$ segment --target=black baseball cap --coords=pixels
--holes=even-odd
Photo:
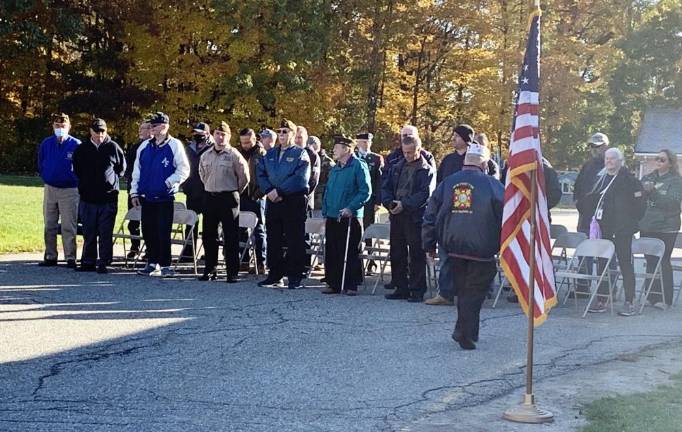
[[[150,118],[149,119],[149,123],[153,125],[164,124],[169,124],[169,116],[162,112],[157,112],[153,114],[152,114]]]
[[[103,119],[99,118],[95,118],[92,122],[90,126],[90,127],[93,131],[98,132],[106,131],[107,127],[106,123]]]

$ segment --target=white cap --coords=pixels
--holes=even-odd
[[[416,127],[412,125],[407,125],[403,126],[400,133],[402,136],[406,135],[418,137],[419,135],[418,131]]]
[[[490,150],[489,148],[474,142],[475,143],[469,144],[466,155],[479,156],[482,160],[487,162],[490,158]]]
[[[590,144],[598,146],[605,145],[609,145],[609,139],[607,135],[602,133],[594,133],[596,134],[592,135],[589,141]]]

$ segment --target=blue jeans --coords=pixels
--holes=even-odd
[[[449,300],[453,300],[456,293],[454,281],[453,264],[453,258],[448,255],[441,247],[439,250],[439,259],[440,267],[438,281],[438,289],[439,295]]]
[[[256,249],[256,260],[258,265],[263,265],[266,260],[266,254],[267,246],[266,233],[264,221],[265,217],[265,199],[253,200],[242,194],[240,204],[240,210],[254,212],[257,216],[258,222],[254,230],[255,243]],[[240,242],[247,242],[247,234],[245,229],[240,229]],[[247,250],[243,261],[248,263],[250,259],[250,254]]]

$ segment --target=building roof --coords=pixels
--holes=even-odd
[[[635,148],[635,153],[639,154],[646,153],[657,153],[662,149],[670,149],[673,153],[682,154],[682,109],[655,108],[646,110]]]

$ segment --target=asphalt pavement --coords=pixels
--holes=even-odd
[[[254,279],[236,285],[183,278],[161,280],[119,271],[106,275],[76,273],[64,268],[39,268],[31,255],[0,257],[0,431],[384,431],[417,430],[431,418],[477,406],[519,390],[525,382],[526,320],[517,305],[503,301],[497,309],[484,306],[479,349],[465,353],[450,338],[455,318],[455,308],[384,300],[380,289],[375,297],[364,291],[357,297],[321,295],[316,287],[292,291],[256,287]],[[536,381],[539,394],[546,380],[604,363],[646,347],[680,341],[682,332],[680,307],[665,312],[646,308],[644,315],[626,318],[604,314],[582,318],[572,305],[557,307],[536,334]]]

